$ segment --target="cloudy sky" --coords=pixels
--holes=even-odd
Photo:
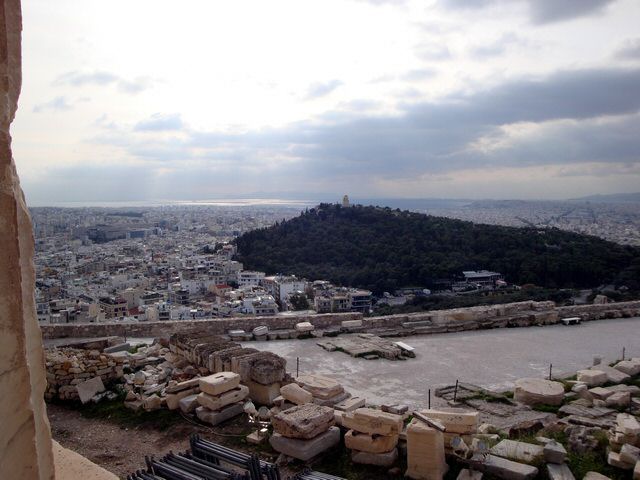
[[[17,118],[13,126],[14,154],[29,203],[207,199],[234,196],[319,198],[347,193],[361,197],[566,198],[592,194],[640,191],[640,1],[634,0],[277,0],[161,1],[31,0],[23,3],[24,26],[23,41],[24,82]]]

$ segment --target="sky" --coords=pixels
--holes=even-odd
[[[28,203],[43,205],[64,202],[193,200],[232,197],[325,198],[347,193],[355,197],[563,199],[589,195],[640,191],[640,3],[636,0],[243,0],[135,0],[31,0],[23,3],[23,87],[12,132],[14,156]]]

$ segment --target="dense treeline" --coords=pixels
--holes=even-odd
[[[338,205],[321,204],[295,218],[270,227],[249,232],[236,239],[240,259],[248,269],[257,269],[271,273],[284,272],[315,279],[327,279],[340,284],[367,288],[377,293],[407,286],[433,287],[438,280],[459,276],[463,270],[489,269],[503,273],[509,283],[533,284],[548,288],[573,288],[592,287],[609,282],[624,284],[634,290],[639,288],[640,270],[640,249],[617,244],[594,237],[553,229],[520,228],[486,225],[385,208],[356,206],[345,208]]]

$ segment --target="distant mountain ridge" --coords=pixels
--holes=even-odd
[[[521,228],[485,225],[387,208],[364,206],[343,207],[333,204],[322,204],[304,212],[299,216],[264,229],[254,230],[237,238],[238,257],[248,269],[262,270],[272,274],[280,272],[304,276],[310,279],[327,279],[340,284],[367,288],[379,293],[407,286],[433,286],[439,279],[456,277],[466,270],[489,269],[503,273],[509,282],[520,284],[530,283],[550,288],[591,287],[610,282],[631,286],[640,279],[640,249],[616,244],[594,237],[553,229]]]
[[[593,195],[577,198],[567,200],[569,201],[588,201],[602,203],[640,203],[640,192],[635,193],[614,194],[600,195]]]

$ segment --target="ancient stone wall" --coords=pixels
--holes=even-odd
[[[364,318],[358,313],[264,317],[241,317],[185,321],[172,321],[124,323],[66,324],[42,325],[44,338],[77,338],[109,336],[122,336],[143,338],[150,337],[167,337],[174,333],[205,332],[212,335],[224,334],[233,329],[240,329],[250,332],[257,326],[265,325],[271,330],[293,329],[298,322],[309,321],[319,330],[339,328],[344,320],[362,320],[362,329],[367,330],[384,330],[401,329],[406,335],[453,332],[470,330],[555,324],[559,322],[561,318],[578,316],[584,321],[601,319],[640,316],[640,301],[564,307],[555,307],[554,302],[537,302],[530,301],[499,305],[485,306]]]
[[[22,22],[20,0],[3,0],[0,4],[0,243],[2,250],[0,257],[0,393],[0,417],[2,421],[0,432],[0,478],[41,479],[53,479],[55,475],[50,429],[46,415],[44,393],[46,386],[43,348],[35,311],[34,286],[35,275],[33,261],[34,243],[29,215],[20,186],[12,156],[10,126],[15,116],[21,84],[21,38]]]
[[[124,357],[100,353],[96,350],[64,349],[47,352],[46,363],[47,388],[45,394],[47,400],[58,398],[62,400],[69,400],[79,398],[76,385],[98,376],[105,384],[123,378]]]
[[[250,332],[256,327],[266,325],[270,330],[287,329],[293,329],[297,323],[311,320],[316,328],[321,329],[333,326],[340,325],[343,320],[362,319],[362,313],[345,313],[341,314],[303,315],[268,317],[247,317],[219,318],[200,320],[187,320],[129,323],[54,324],[41,326],[44,338],[76,338],[108,336],[123,336],[135,338],[158,337],[167,337],[174,333],[206,332],[212,335],[224,334],[233,329],[240,329]]]

